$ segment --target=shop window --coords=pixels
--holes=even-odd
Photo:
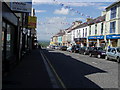
[[[5,22],[2,22],[2,43],[1,41],[2,45],[1,47],[2,53],[2,60],[4,60],[4,51],[5,47],[4,46],[5,40],[5,36],[6,24]]]
[[[114,18],[116,18],[116,8],[118,7],[114,6],[116,7],[111,8],[111,19]]]
[[[117,40],[112,40],[111,42],[113,47],[117,47]]]
[[[115,33],[116,23],[117,22],[110,22],[110,33]]]
[[[13,47],[14,38],[16,37],[13,37],[14,29],[14,27],[8,24],[7,23],[7,28],[6,41],[6,59],[7,59],[13,55],[13,51],[14,45]]]

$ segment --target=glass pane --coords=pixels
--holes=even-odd
[[[10,55],[10,51],[11,39],[10,29],[10,25],[7,25],[7,32],[6,45],[6,57],[8,58]]]

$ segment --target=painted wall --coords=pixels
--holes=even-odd
[[[58,36],[58,43],[62,43],[62,36]]]

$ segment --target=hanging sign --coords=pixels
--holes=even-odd
[[[28,28],[36,28],[37,17],[29,16],[28,17]]]

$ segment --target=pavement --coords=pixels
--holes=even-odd
[[[3,77],[2,84],[2,90],[11,89],[11,88],[14,89],[18,90],[18,88],[22,88],[20,89],[27,88],[52,88],[52,85],[50,80],[45,66],[41,56],[40,53],[40,49],[36,49],[32,51],[30,52],[32,53],[30,53],[24,57],[18,66],[16,66],[16,68],[11,71],[7,76]]]

